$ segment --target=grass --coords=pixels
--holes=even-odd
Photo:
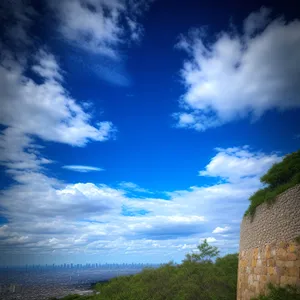
[[[245,213],[245,216],[249,216],[253,217],[255,213],[257,207],[263,203],[271,204],[276,200],[276,196],[282,193],[300,183],[300,150],[290,154],[285,157],[282,162],[273,165],[265,175],[261,177],[261,182],[268,186],[259,190],[255,193],[249,198],[250,204],[248,208]]]

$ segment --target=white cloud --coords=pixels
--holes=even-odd
[[[130,191],[137,192],[147,193],[151,193],[150,191],[144,188],[143,188],[136,184],[131,182],[127,182],[123,181],[124,182],[119,183],[120,188],[121,188],[130,192]]]
[[[226,227],[221,228],[223,227],[216,227],[213,231],[212,233],[218,233],[216,234],[220,233],[224,233],[230,230],[230,227],[228,226],[224,226]]]
[[[262,8],[258,11],[252,13],[245,19],[244,24],[244,31],[247,36],[250,36],[265,28],[270,21],[271,9],[264,7],[260,7]]]
[[[46,80],[53,80],[57,82],[59,82],[63,80],[62,73],[54,55],[50,53],[45,51],[44,49],[40,49],[34,57],[36,64],[32,66],[32,70],[38,75],[42,78]]]
[[[0,134],[0,164],[6,167],[11,170],[21,170],[28,169],[35,170],[39,169],[44,165],[51,163],[52,161],[46,158],[39,155],[39,150],[41,147],[35,144],[33,139],[28,136],[21,133],[19,129],[11,127],[4,129]]]
[[[97,186],[91,183],[80,183],[65,185],[55,179],[45,176],[40,173],[28,172],[21,172],[18,174],[14,173],[14,179],[19,183],[2,192],[1,205],[9,219],[16,222],[36,220],[52,220],[58,218],[62,218],[66,220],[79,218],[91,218],[94,216],[102,216],[112,211],[120,214],[122,203],[125,199],[122,192],[103,185]],[[24,203],[28,204],[24,208]]]
[[[288,22],[282,17],[269,21],[270,10],[263,8],[258,12],[252,13],[244,22],[244,32],[240,34],[228,31],[221,32],[213,43],[209,42],[203,30],[195,30],[187,37],[182,37],[177,46],[188,53],[189,59],[184,62],[181,74],[186,90],[180,101],[182,111],[174,114],[178,127],[192,128],[201,131],[227,123],[237,119],[245,118],[249,116],[254,120],[260,117],[268,110],[275,109],[281,111],[300,107],[300,88],[298,82],[300,67],[300,20]]]
[[[276,156],[252,152],[246,147],[234,147],[226,149],[218,149],[218,153],[213,157],[206,167],[207,176],[219,176],[227,182],[206,186],[196,186],[186,189],[167,193],[170,199],[127,197],[123,187],[119,189],[91,183],[66,184],[35,171],[25,171],[21,169],[10,169],[10,173],[17,183],[3,192],[1,196],[1,202],[4,214],[10,223],[0,226],[1,246],[3,253],[16,253],[20,252],[46,254],[55,250],[56,258],[65,253],[92,254],[102,254],[105,260],[124,261],[139,257],[143,261],[160,261],[174,259],[179,262],[190,249],[195,249],[198,244],[205,239],[221,249],[222,253],[237,251],[239,239],[239,223],[248,204],[247,198],[261,186],[259,179],[266,166],[266,161],[278,160]],[[231,175],[233,157],[239,158],[245,164],[244,159],[256,159],[257,169],[251,178],[243,176],[250,170],[246,167],[244,172],[239,173],[239,181]],[[136,215],[123,215],[123,207],[136,212]],[[124,185],[131,189],[137,187],[134,183],[125,182]],[[209,166],[215,160],[219,161],[212,170]],[[147,214],[137,214],[141,210],[146,210]],[[221,152],[223,156],[222,160],[217,159]],[[223,228],[218,225],[227,224]],[[211,237],[211,233],[219,234]]]
[[[267,155],[263,153],[254,153],[249,151],[249,147],[246,146],[242,147],[236,147],[224,149],[220,148],[217,148],[218,153],[212,159],[205,169],[199,172],[199,176],[203,176],[220,177],[229,181],[230,182],[234,182],[240,180],[244,177],[256,177],[260,174],[264,174],[273,164],[278,162],[282,160],[282,158],[276,154]]]
[[[62,167],[62,168],[73,171],[85,173],[87,172],[100,171],[104,171],[104,169],[102,168],[92,166],[78,165],[66,165]]]
[[[94,53],[99,53],[114,58],[118,56],[117,46],[130,40],[135,41],[139,40],[142,33],[141,25],[137,21],[137,17],[143,10],[147,8],[149,1],[145,1],[105,0],[64,0],[56,3],[49,2],[50,6],[54,11],[59,23],[59,30],[65,39],[78,46]],[[133,7],[139,8],[135,11]],[[126,31],[126,24],[128,28]]]
[[[113,126],[109,121],[99,122],[91,126],[91,115],[83,110],[83,108],[70,96],[68,92],[61,84],[62,76],[61,71],[53,55],[45,50],[40,50],[36,56],[36,61],[32,68],[34,72],[43,78],[43,82],[37,83],[30,78],[25,76],[24,73],[26,66],[19,64],[15,61],[5,59],[0,66],[0,94],[2,106],[0,113],[0,124],[14,128],[24,134],[30,134],[45,140],[59,142],[69,144],[75,146],[84,146],[89,140],[100,141],[104,141],[110,138],[114,130]]]

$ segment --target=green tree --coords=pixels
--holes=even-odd
[[[186,254],[186,256],[184,260],[184,262],[212,262],[212,259],[218,256],[219,255],[219,251],[217,247],[209,245],[206,239],[205,239],[202,244],[198,245],[197,248],[199,252],[200,253],[196,253]]]

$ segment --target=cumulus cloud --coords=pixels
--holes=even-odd
[[[41,83],[37,83],[32,79],[24,75],[25,67],[16,62],[5,59],[0,66],[0,84],[2,108],[0,114],[0,124],[15,128],[25,134],[31,134],[45,140],[59,142],[69,144],[75,146],[84,146],[89,140],[100,141],[104,141],[110,138],[114,129],[112,123],[106,121],[102,122],[98,122],[94,125],[91,124],[91,115],[84,110],[69,94],[61,83],[62,77],[61,71],[53,55],[45,50],[40,50],[35,57],[35,63],[32,67],[32,70],[43,79]]]
[[[181,37],[177,47],[184,50],[189,56],[181,70],[181,74],[186,90],[180,101],[181,111],[174,114],[178,127],[189,128],[201,131],[227,123],[237,119],[250,117],[254,120],[260,118],[266,111],[274,109],[281,111],[300,107],[300,90],[298,82],[300,71],[300,23],[298,19],[288,22],[282,17],[271,20],[269,9],[261,8],[261,10],[250,14],[244,22],[244,28],[242,33],[236,33],[229,30],[220,32],[212,43],[203,29],[191,31],[190,35]]]
[[[250,152],[248,145],[243,147],[236,147],[224,149],[220,148],[216,148],[217,155],[213,157],[209,164],[204,168],[206,169],[199,172],[199,176],[203,176],[220,177],[230,182],[234,182],[242,179],[245,177],[256,177],[260,175],[265,173],[273,164],[281,161],[283,158],[276,154],[267,155],[263,153],[256,153]]]
[[[150,1],[144,1],[136,0],[132,1],[118,0],[97,0],[64,0],[59,2],[49,2],[50,6],[55,13],[59,23],[58,30],[66,40],[80,47],[93,53],[99,53],[114,58],[118,57],[117,46],[125,43],[129,41],[138,41],[142,33],[142,28],[137,19],[138,15],[147,8]]]
[[[220,233],[224,233],[230,230],[230,227],[228,226],[224,226],[226,227],[221,228],[223,227],[216,227],[213,231],[212,233],[218,233],[216,234]]]
[[[157,215],[159,216],[152,215],[154,216],[140,218],[140,222],[136,222],[129,225],[129,236],[132,238],[140,238],[142,237],[155,240],[177,239],[178,237],[187,236],[198,234],[205,232],[205,219],[203,216],[191,215],[186,216],[182,215],[171,215],[165,216]],[[138,221],[136,217],[136,221]]]
[[[85,173],[88,172],[98,171],[96,172],[103,171],[104,171],[104,169],[97,167],[92,166],[78,165],[66,165],[62,167],[62,168],[73,171]]]
[[[14,179],[19,183],[14,185],[10,188],[2,192],[1,205],[9,220],[16,219],[21,220],[39,218],[51,218],[62,217],[67,219],[77,217],[83,218],[90,217],[94,215],[99,216],[105,214],[107,211],[115,209],[120,212],[123,199],[123,195],[121,191],[115,190],[103,185],[97,186],[91,183],[80,183],[65,185],[53,178],[50,178],[40,173],[28,172],[20,172],[14,174]],[[24,203],[29,203],[25,208]]]

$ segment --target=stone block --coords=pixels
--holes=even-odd
[[[268,267],[267,270],[267,274],[269,275],[273,275],[277,272],[275,272],[275,268],[273,267]]]
[[[267,275],[267,267],[261,267],[261,275]]]
[[[260,281],[265,283],[267,280],[267,276],[265,275],[261,275],[260,277]]]
[[[276,250],[276,259],[283,260],[287,260],[287,251],[285,249],[281,248],[280,248]],[[288,253],[291,254],[293,253]]]
[[[293,261],[297,260],[297,255],[294,253],[287,253],[287,260],[289,261]]]
[[[299,275],[299,268],[295,267],[289,267],[291,268],[287,268],[287,276],[296,277]]]
[[[257,267],[261,267],[262,265],[262,261],[263,260],[259,259],[257,261]]]
[[[295,244],[290,244],[288,247],[287,251],[290,253],[292,253],[296,252],[296,248],[297,249]]]
[[[267,267],[275,267],[276,263],[275,264],[275,259],[268,259],[267,262]]]
[[[288,247],[288,243],[283,241],[282,240],[279,244],[279,248],[287,249]]]
[[[293,285],[295,285],[297,281],[297,278],[295,277],[285,276],[281,276],[280,279],[280,286],[284,286],[288,284]]]
[[[284,260],[276,260],[276,266],[280,267],[284,267],[286,263]]]
[[[287,277],[287,281],[289,285],[296,285],[297,281],[297,278],[295,277]]]
[[[254,248],[253,253],[253,259],[257,260],[256,259],[258,258],[258,254],[259,250],[258,248]]]
[[[280,282],[280,277],[276,275],[270,275],[269,277],[269,281],[274,284],[279,284]]]
[[[269,246],[268,248],[266,248],[265,254],[265,258],[268,259],[272,258],[271,257],[271,250]]]
[[[287,268],[296,267],[296,261],[287,261],[286,260],[285,265]]]
[[[286,269],[288,268],[284,267],[278,267],[277,265],[276,270],[276,274],[280,276],[284,276],[287,274],[286,271],[287,273]]]
[[[256,291],[256,286],[253,284],[252,284],[249,286],[249,290],[255,293]]]

